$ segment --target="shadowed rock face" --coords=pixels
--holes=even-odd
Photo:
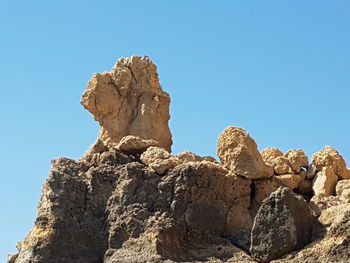
[[[152,139],[159,142],[159,146],[171,152],[172,138],[168,123],[170,117],[169,113],[170,97],[160,86],[156,67],[148,57],[143,57],[133,56],[130,58],[123,58],[118,60],[111,72],[106,72],[101,74],[97,73],[90,79],[86,90],[82,96],[81,103],[85,108],[93,114],[95,119],[100,123],[101,128],[99,136],[100,140],[109,146],[116,146],[124,136],[131,135],[139,136],[144,139]]]
[[[276,192],[272,193],[270,197],[265,199],[256,216],[251,233],[251,245],[250,250],[252,257],[262,262],[268,262],[296,249],[300,249],[310,242],[313,224],[312,216],[307,203],[303,198],[297,196],[287,187],[280,187]]]
[[[191,162],[179,165],[164,176],[160,176],[151,169],[140,162],[136,156],[124,154],[114,149],[101,154],[99,163],[78,162],[70,159],[61,158],[54,161],[49,177],[43,187],[43,193],[38,209],[38,216],[34,227],[19,247],[19,253],[15,262],[158,262],[180,260],[186,261],[195,260],[204,260],[211,257],[224,258],[250,258],[223,237],[230,235],[230,227],[226,221],[226,216],[232,205],[249,207],[250,184],[249,180],[230,175],[218,165],[207,161]],[[242,186],[247,183],[246,192],[242,191]],[[233,193],[240,188],[239,196]]]

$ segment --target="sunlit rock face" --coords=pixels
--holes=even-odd
[[[156,67],[148,57],[131,56],[133,57],[119,59],[116,64],[110,72],[100,73],[94,74],[88,83],[88,87],[82,96],[81,103],[86,109],[92,113],[96,121],[100,123],[101,128],[99,136],[100,140],[109,146],[116,146],[124,136],[131,135],[137,136],[146,139],[152,139],[158,142],[159,146],[170,152],[172,143],[172,136],[168,124],[170,117],[169,111],[170,99],[169,95],[161,88]]]

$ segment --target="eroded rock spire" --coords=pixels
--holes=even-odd
[[[158,142],[159,146],[170,152],[172,143],[172,136],[168,124],[170,117],[169,111],[170,101],[170,96],[161,88],[156,67],[148,57],[131,56],[133,57],[119,59],[111,72],[99,73],[94,74],[88,83],[88,86],[82,96],[81,103],[87,110],[93,114],[95,120],[99,122],[101,127],[100,131],[99,138],[106,146],[116,146],[124,136],[131,135],[137,136],[146,139],[152,139]]]

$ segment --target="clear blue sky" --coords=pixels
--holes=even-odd
[[[4,263],[6,254],[15,251],[16,242],[22,240],[34,223],[42,185],[50,169],[50,160],[60,156],[79,158],[97,136],[98,125],[79,102],[88,80],[94,72],[109,71],[118,58],[136,54],[150,56],[158,67],[161,83],[172,99],[170,124],[174,139],[173,152],[177,153],[188,149],[198,154],[215,156],[217,135],[227,126],[234,125],[245,128],[257,142],[260,150],[270,145],[281,149],[302,148],[309,156],[327,145],[335,146],[350,164],[350,2],[346,0],[324,1],[320,0],[230,1],[34,1],[19,1],[1,0],[0,5],[0,31],[1,123],[0,136],[2,140],[0,153],[1,173],[0,261]]]

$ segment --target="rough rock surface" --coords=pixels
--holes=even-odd
[[[267,147],[269,148],[265,148],[262,152],[261,150],[261,155],[263,159],[266,163],[271,164],[271,160],[272,161],[278,157],[283,156],[283,152],[278,149],[279,148],[271,147]]]
[[[255,141],[249,135],[246,131],[241,128],[237,127],[228,127],[221,133],[218,139],[217,146],[217,154],[224,166],[236,174],[250,179],[255,179],[268,178],[273,175],[273,169],[264,162],[257,148]]]
[[[157,141],[161,147],[170,152],[172,143],[172,137],[168,126],[170,98],[168,94],[163,91],[159,83],[157,68],[148,57],[144,57],[132,56],[133,57],[119,59],[111,72],[93,74],[95,75],[89,80],[88,86],[82,97],[81,104],[89,111],[93,114],[95,119],[100,123],[101,127],[99,138],[108,146],[116,146],[124,136],[131,135],[138,136],[144,139],[151,139]]]
[[[175,167],[180,164],[180,162],[177,158],[173,156],[168,152],[162,148],[154,147],[149,147],[141,156],[140,158],[143,163],[146,164],[159,174],[163,174],[170,169],[174,168]]]
[[[262,204],[263,201],[267,198],[281,186],[284,186],[281,181],[276,179],[276,177],[273,177],[269,179],[258,180],[254,180],[254,188],[255,192],[254,201],[258,204]]]
[[[279,156],[274,159],[270,161],[270,163],[272,166],[274,170],[274,173],[278,175],[288,174],[289,173],[293,173],[293,171],[289,164],[289,160],[285,157],[283,156]]]
[[[281,259],[275,261],[271,261],[271,263],[308,263],[312,262],[339,263],[348,263],[350,256],[350,209],[346,209],[341,211],[336,217],[336,219],[331,225],[325,234],[321,237],[310,244],[302,250],[294,252],[286,256]]]
[[[299,149],[300,150],[290,150],[284,154],[284,158],[285,157],[288,159],[290,166],[295,173],[300,173],[301,169],[301,167],[307,168],[308,166],[308,159],[303,150]]]
[[[350,203],[350,180],[341,180],[340,182],[339,180],[336,186],[336,195],[339,196],[342,201],[346,203]]]
[[[282,184],[288,187],[293,190],[297,188],[298,188],[299,185],[302,179],[300,175],[298,174],[285,174],[281,175],[275,176],[276,179],[280,181],[281,181]]]
[[[248,221],[242,222],[239,214],[232,213],[236,208],[240,211],[248,208],[250,203],[250,180],[228,174],[220,165],[205,161],[199,162],[191,162],[179,165],[165,176],[159,176],[149,167],[138,161],[135,156],[122,153],[113,148],[102,154],[99,163],[79,162],[65,158],[55,159],[48,179],[44,185],[35,225],[23,242],[18,245],[19,252],[14,262],[145,262],[167,262],[200,260],[231,259],[235,262],[251,262],[249,256],[231,244],[224,236],[230,236],[232,231],[236,230],[236,222],[240,223],[238,227],[252,224]],[[228,221],[225,216],[231,211]]]
[[[195,154],[189,151],[185,151],[176,155],[177,159],[178,159],[183,163],[190,162],[194,162],[205,161],[216,162],[215,158],[214,158],[210,156],[206,156],[202,157]]]
[[[315,153],[312,157],[312,162],[316,167],[318,171],[321,171],[323,167],[324,167],[328,166],[333,168],[335,173],[339,178],[340,179],[350,179],[350,170],[348,169],[347,169],[345,161],[341,155],[339,154],[337,150],[329,146],[324,147],[320,152]]]
[[[152,140],[146,140],[136,136],[129,135],[124,137],[123,137],[116,147],[119,151],[134,154],[138,154],[142,153],[152,146],[156,147],[159,146],[159,142]]]
[[[329,196],[334,194],[336,185],[338,180],[338,178],[335,174],[333,170],[333,168],[329,167],[325,166],[327,167],[323,167],[322,171],[317,173],[313,181],[313,190],[315,195]]]
[[[63,262],[90,263],[173,263],[178,262],[245,263],[262,262],[281,256],[276,262],[308,263],[313,262],[349,262],[350,252],[350,185],[345,162],[335,149],[328,147],[313,156],[313,164],[309,165],[303,150],[290,150],[284,154],[276,148],[268,148],[259,153],[255,141],[241,128],[229,127],[219,137],[217,150],[221,163],[209,156],[201,157],[189,151],[175,155],[170,154],[172,139],[168,126],[170,97],[160,87],[156,67],[148,57],[134,57],[119,60],[111,72],[94,75],[90,81],[81,102],[94,116],[101,126],[99,137],[79,161],[63,158],[54,159],[49,176],[42,189],[43,193],[38,208],[38,215],[34,226],[24,240],[17,245],[19,253],[8,255],[8,263],[59,263]],[[253,260],[249,253],[249,249],[257,260]],[[314,217],[312,221],[308,206]],[[302,195],[293,194],[291,189]]]
[[[256,259],[260,262],[268,262],[296,249],[300,249],[310,242],[313,224],[312,216],[307,203],[304,199],[292,193],[290,189],[286,187],[281,187],[264,201],[255,218],[251,234],[251,246],[250,250],[252,257]]]

